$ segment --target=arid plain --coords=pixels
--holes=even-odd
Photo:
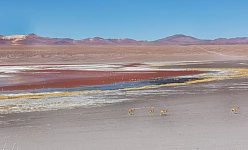
[[[7,65],[10,64],[76,64],[99,63],[128,62],[148,62],[171,61],[184,61],[217,60],[236,60],[242,59],[247,60],[248,45],[200,45],[178,46],[76,46],[27,46],[15,45],[13,46],[0,46],[0,58],[1,64]]]
[[[20,91],[1,91],[0,102],[0,148],[10,149],[13,147],[28,150],[38,149],[42,150],[67,149],[124,149],[169,149],[205,149],[228,150],[247,149],[248,129],[248,105],[247,101],[248,93],[248,45],[198,45],[176,46],[26,46],[16,45],[14,46],[0,46],[0,65],[10,72],[5,73],[1,72],[1,75],[13,75],[20,85],[27,75],[11,74],[24,66],[33,66],[37,71],[42,66],[51,70],[59,69],[73,66],[74,68],[102,71],[120,70],[127,73],[117,78],[123,78],[135,70],[141,71],[144,78],[139,78],[139,73],[134,76],[135,82],[128,77],[120,85],[120,79],[110,79],[116,82],[109,82],[108,86],[101,86],[93,87],[94,91],[90,93],[78,93],[78,88],[65,92],[70,94],[63,94],[31,96],[30,97],[12,96]],[[161,71],[190,71],[186,74],[165,76],[165,80]],[[160,116],[160,110],[169,109],[165,116]],[[87,100],[87,104],[93,101],[98,105],[80,105]],[[128,114],[128,109],[135,109],[133,115]],[[238,112],[234,114],[231,110],[239,107]],[[154,76],[149,76],[150,73],[158,73]],[[149,113],[150,109],[154,109],[154,113]],[[117,86],[127,86],[121,89]],[[19,108],[20,104],[25,111]],[[27,104],[29,108],[23,107]],[[196,74],[191,71],[198,71]],[[2,90],[5,84],[1,86]],[[68,107],[64,107],[66,103]]]

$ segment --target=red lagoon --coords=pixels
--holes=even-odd
[[[10,75],[17,80],[22,80],[22,82],[15,84],[0,87],[2,91],[11,90],[25,90],[45,88],[70,88],[82,86],[96,85],[107,84],[112,84],[118,82],[125,82],[143,80],[158,78],[174,77],[178,76],[193,75],[202,73],[204,72],[198,71],[156,71],[152,70],[148,71],[100,71],[78,70],[62,70],[49,69],[45,70],[32,70],[9,74]]]

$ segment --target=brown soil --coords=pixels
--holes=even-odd
[[[239,59],[247,60],[248,52],[248,45],[202,45],[180,46],[22,46],[0,46],[0,65],[9,65],[30,64],[28,65],[37,64],[76,64],[99,63],[110,63],[121,62],[136,63],[160,61],[172,61],[174,60],[179,61],[202,60],[235,60]]]

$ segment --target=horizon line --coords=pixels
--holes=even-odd
[[[107,40],[116,39],[129,39],[137,41],[146,41],[148,42],[155,41],[171,37],[177,36],[181,36],[193,38],[201,40],[209,40],[226,39],[243,38],[248,38],[248,36],[244,36],[230,37],[222,37],[210,39],[204,38],[198,38],[190,35],[182,34],[175,34],[168,36],[162,37],[164,38],[159,38],[155,40],[137,40],[133,38],[127,38],[129,37],[123,38],[105,38],[98,36],[84,38],[80,39],[76,39],[67,37],[56,37],[42,36],[38,35],[35,33],[31,33],[27,34],[19,34],[5,35],[1,35],[0,33],[0,36],[6,37],[17,36],[25,36],[32,35],[32,34],[37,36],[39,37],[48,38],[63,39],[80,40],[90,39],[99,38]]]

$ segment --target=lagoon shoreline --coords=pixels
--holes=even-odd
[[[247,89],[240,89],[236,90],[227,86],[219,89],[210,93],[199,92],[198,94],[171,95],[167,96],[161,95],[154,96],[148,95],[140,95],[136,100],[107,105],[107,106],[91,108],[80,108],[68,110],[62,110],[42,112],[21,113],[17,114],[1,115],[1,119],[6,123],[0,125],[0,130],[1,136],[0,145],[8,144],[8,146],[15,144],[22,149],[79,149],[124,149],[205,149],[244,149],[248,148],[246,141],[248,137],[247,133],[248,115],[248,104],[246,100],[248,93]],[[227,84],[247,82],[247,79],[234,79],[219,81],[223,85]],[[159,116],[160,109],[169,109],[167,116]],[[240,107],[238,114],[234,114],[230,111],[232,107]],[[131,108],[136,108],[134,115],[129,115],[127,110]],[[156,111],[151,116],[147,111],[152,108]],[[191,88],[192,92],[197,89]],[[202,85],[207,83],[198,83]]]
[[[247,139],[248,139],[247,129],[248,121],[248,105],[247,101],[248,93],[248,80],[246,76],[238,78],[182,85],[164,87],[160,87],[150,90],[137,90],[135,94],[128,91],[125,98],[130,100],[112,104],[111,102],[103,106],[86,108],[82,107],[71,109],[37,112],[21,113],[0,115],[0,148],[11,149],[14,144],[16,148],[26,150],[52,150],[56,149],[63,150],[71,149],[116,150],[137,149],[148,150],[152,149],[161,150],[189,150],[196,149],[207,150],[211,149],[218,150],[248,149]],[[28,65],[35,64],[68,64],[121,63],[125,62],[132,63],[155,62],[172,62],[165,69],[176,68],[182,69],[189,68],[242,68],[247,69],[247,45],[223,46],[219,45],[213,46],[196,46],[137,47],[130,47],[126,46],[120,47],[81,47],[59,46],[50,47],[35,46],[1,47],[0,54],[2,54],[0,60],[2,65],[11,65],[24,64]],[[201,64],[192,64],[176,65],[175,61],[201,61]],[[105,97],[110,98],[123,98],[123,95],[107,95],[106,93]],[[160,116],[160,109],[168,109],[167,116]],[[231,109],[235,107],[241,107],[237,114],[232,114]],[[134,115],[128,115],[128,109],[136,108]],[[151,116],[149,113],[150,108],[155,110]],[[27,58],[24,54],[32,54],[32,57]],[[74,48],[77,50],[67,51]]]

